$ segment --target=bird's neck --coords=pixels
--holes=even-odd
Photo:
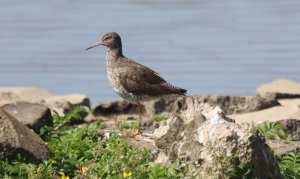
[[[114,65],[118,59],[121,59],[118,57],[123,57],[122,48],[108,48],[106,56],[106,59],[108,67],[112,67],[113,63]]]
[[[116,58],[121,57],[123,56],[122,49],[123,48],[120,47],[116,48],[108,48],[107,53],[107,57],[112,57]]]

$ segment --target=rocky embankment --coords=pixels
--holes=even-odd
[[[212,175],[225,176],[237,165],[242,164],[252,169],[253,176],[259,178],[281,178],[278,167],[272,156],[272,149],[277,154],[281,155],[291,151],[300,151],[300,137],[300,83],[281,79],[258,87],[256,96],[189,96],[176,99],[161,99],[143,103],[143,122],[144,134],[131,139],[132,145],[148,147],[153,148],[153,161],[163,163],[171,163],[177,159],[181,159],[189,170],[189,175],[197,177],[208,178]],[[16,153],[23,153],[29,156],[28,162],[39,163],[47,159],[51,155],[42,139],[38,135],[40,128],[46,125],[52,125],[51,111],[55,110],[62,115],[72,107],[76,105],[85,105],[92,109],[92,114],[84,115],[85,122],[90,122],[101,118],[107,125],[106,132],[115,129],[114,121],[119,118],[131,121],[137,119],[137,111],[136,106],[123,100],[106,103],[98,103],[91,107],[87,95],[77,94],[62,96],[56,96],[46,90],[37,88],[21,88],[0,88],[0,159],[12,160],[16,157]],[[254,126],[265,121],[281,121],[293,135],[292,141],[267,141]],[[167,120],[158,123],[153,120],[157,114],[166,116]],[[221,165],[216,164],[216,159]]]

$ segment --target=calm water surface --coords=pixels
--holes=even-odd
[[[288,78],[292,80],[300,81],[300,0],[264,0],[242,1],[237,0],[163,1],[156,0],[146,1],[131,0],[105,1],[87,0],[83,1],[75,0],[57,0],[47,1],[29,0],[25,1],[17,0],[0,0],[0,86],[36,86],[45,88],[56,94],[84,93],[91,97],[92,102],[113,100],[119,98],[111,89],[108,83],[106,75],[105,58],[106,49],[102,47],[88,51],[83,50],[94,43],[105,33],[109,31],[115,31],[122,35],[124,51],[126,56],[154,69],[169,81],[178,86],[188,89],[190,94],[217,94],[240,95],[253,95],[257,86],[278,78]]]

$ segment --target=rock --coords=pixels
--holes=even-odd
[[[173,115],[158,128],[154,131],[153,136],[155,140],[156,147],[160,150],[155,162],[170,163],[177,159],[185,161],[184,166],[187,170],[188,174],[193,178],[230,178],[232,173],[238,170],[238,165],[243,167],[244,170],[251,169],[250,178],[283,178],[277,165],[270,149],[265,143],[264,139],[261,138],[257,129],[249,125],[245,125],[241,126],[225,116],[220,107],[207,104],[208,103],[200,103],[197,99],[189,98],[187,102],[188,106],[180,111],[177,115]]]
[[[6,104],[16,103],[17,102],[22,101],[22,98],[16,94],[11,92],[0,92],[0,107]]]
[[[293,81],[285,79],[277,79],[279,80],[275,80],[270,83],[262,85],[263,86],[258,87],[256,91],[257,95],[266,98],[274,99],[289,98],[299,98],[300,96],[300,83]]]
[[[167,153],[169,152],[170,146],[173,142],[174,141],[180,140],[181,136],[180,132],[184,129],[181,128],[185,126],[183,126],[184,121],[180,117],[173,115],[175,116],[170,117],[167,121],[164,121],[162,125],[154,131],[153,135],[155,138],[155,143],[157,147],[163,150]]]
[[[7,104],[1,108],[23,124],[32,129],[37,133],[39,133],[40,129],[46,125],[50,126],[54,124],[53,123],[50,109],[46,106],[42,104],[33,103],[25,102],[18,102],[15,104]]]
[[[43,99],[42,103],[50,107],[51,110],[54,110],[59,113],[58,114],[62,115],[68,111],[70,109],[75,106],[79,105],[83,105],[88,107],[89,109],[90,107],[90,103],[89,99],[86,95],[80,94],[71,94],[73,95],[57,96],[53,96]],[[80,116],[84,117],[87,116],[87,113],[84,113]]]
[[[153,138],[147,134],[145,133],[140,134],[142,135],[138,135],[133,138],[129,138],[127,139],[130,145],[141,149],[145,149],[145,148],[149,149],[153,151],[156,151]]]
[[[292,136],[292,140],[296,140],[300,141],[300,120],[296,119],[286,119],[288,120],[284,120],[278,121],[284,124],[287,129],[288,133],[290,133]],[[300,142],[299,144],[299,149],[300,147]]]
[[[99,103],[94,106],[92,110],[93,114],[96,116],[102,115],[106,116],[109,115],[126,114],[132,114],[137,112],[137,109],[135,105],[124,100],[119,100],[117,101],[110,102],[104,103]]]
[[[183,109],[187,108],[187,100],[191,98],[199,102],[212,104],[220,106],[226,114],[236,114],[256,111],[271,107],[281,105],[275,100],[252,96],[189,96],[185,97],[176,99],[160,99],[153,102],[149,102],[145,103],[145,109],[151,113],[155,114],[159,114],[163,112],[175,113]]]
[[[2,103],[3,104],[10,104],[15,103],[19,101],[24,101],[32,103],[38,103],[43,104],[47,106],[52,110],[53,110],[57,111],[61,116],[71,108],[77,105],[84,105],[90,108],[90,104],[89,99],[86,95],[80,94],[75,94],[60,96],[56,96],[48,91],[44,89],[31,87],[3,87],[1,88],[0,89],[0,96],[1,98],[1,94],[6,96],[4,100],[0,99],[0,107]],[[83,117],[87,115],[85,112],[84,114],[82,114]]]
[[[38,164],[45,160],[46,160],[50,157],[50,153],[42,139],[32,131],[17,120],[14,117],[7,113],[0,107],[0,159],[3,160],[13,161],[16,157],[18,153],[19,153],[26,158],[27,162],[30,162]]]
[[[5,93],[10,92],[8,93],[13,93],[18,96],[21,97],[22,101],[33,102],[31,103],[39,102],[44,99],[50,97],[54,95],[48,91],[44,89],[32,87],[3,87],[1,88],[0,89],[0,93]]]
[[[281,99],[277,101],[282,105],[258,111],[241,114],[237,114],[231,115],[229,117],[234,119],[236,122],[241,123],[259,123],[265,121],[277,121],[291,119],[296,119],[300,120],[300,107],[299,109],[300,102],[300,98],[295,98],[297,99]]]
[[[267,140],[267,143],[274,152],[277,155],[281,156],[287,154],[289,152],[300,152],[300,141],[287,141],[271,140]]]
[[[189,96],[185,97],[181,97],[173,99],[168,98],[164,98],[143,103],[143,107],[146,112],[147,110],[147,115],[152,116],[156,114],[167,113],[175,113],[183,109],[187,108],[187,99],[192,98],[199,102],[204,102],[220,106],[226,114],[230,114],[243,113],[261,110],[267,108],[280,105],[276,100],[269,99],[253,96],[196,96]],[[123,100],[111,102],[105,103],[99,103],[93,107],[93,115],[107,115],[126,114],[130,114],[137,113],[137,109],[135,105]]]

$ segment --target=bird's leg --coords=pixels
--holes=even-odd
[[[136,101],[138,108],[139,115],[138,126],[138,130],[140,131],[141,122],[141,118],[142,112],[141,105],[139,101]]]

